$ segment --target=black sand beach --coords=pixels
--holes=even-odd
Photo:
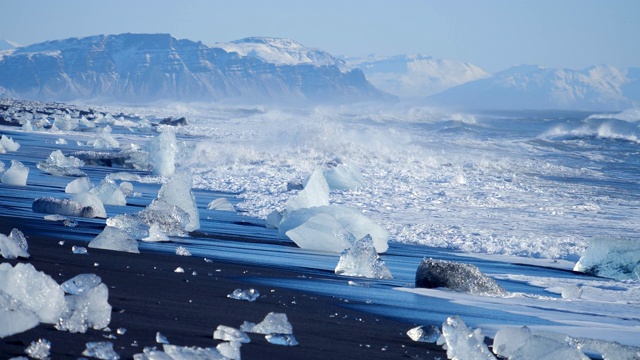
[[[8,233],[14,227],[20,228],[28,239],[31,258],[17,260],[30,263],[38,270],[50,275],[59,283],[81,273],[96,273],[109,288],[109,302],[113,308],[109,332],[88,329],[86,334],[74,334],[56,330],[52,324],[41,324],[35,328],[0,340],[0,358],[7,359],[18,356],[25,356],[24,349],[33,341],[43,338],[52,342],[51,359],[78,359],[89,341],[112,341],[115,349],[124,360],[150,346],[163,347],[155,341],[157,331],[165,335],[171,344],[182,346],[215,347],[219,342],[211,337],[218,324],[238,328],[244,321],[259,322],[270,312],[285,313],[293,327],[293,333],[300,345],[292,347],[269,344],[261,334],[249,334],[252,343],[242,345],[241,352],[243,359],[372,359],[405,358],[424,359],[447,358],[442,348],[434,344],[415,343],[405,335],[406,331],[415,325],[343,308],[344,300],[276,287],[257,286],[247,281],[251,278],[292,278],[310,275],[297,270],[275,267],[267,267],[209,259],[143,251],[139,254],[90,249],[88,255],[76,255],[70,250],[73,245],[86,246],[86,242],[61,238],[58,234],[41,234],[45,220],[30,219],[24,223],[16,224],[16,218],[0,217],[0,233]],[[262,295],[254,302],[235,300],[227,297],[235,288],[256,288]],[[116,333],[118,328],[127,329],[123,336]],[[182,267],[185,273],[174,273],[176,267]]]

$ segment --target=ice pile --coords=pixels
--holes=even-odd
[[[456,291],[482,295],[493,295],[500,296],[508,293],[493,279],[484,274],[475,265],[439,260],[431,259],[423,259],[416,272],[415,283],[415,287],[426,288],[431,288],[444,287]]]
[[[50,197],[42,197],[35,200],[32,204],[32,211],[39,213],[54,214],[70,216],[76,216],[90,218],[107,218],[106,211],[100,199],[88,193],[80,193],[82,194],[77,194],[71,199],[58,199]]]
[[[28,244],[26,239],[23,233],[19,230],[14,228],[8,236],[0,233],[0,254],[6,259],[15,259],[19,257],[25,258],[29,258],[31,256],[28,252]]]
[[[260,295],[259,291],[255,289],[251,288],[252,289],[241,290],[243,289],[236,289],[230,294],[226,296],[229,298],[239,300],[245,300],[251,302],[255,301]]]
[[[334,190],[357,190],[365,187],[365,182],[361,172],[356,166],[348,163],[338,163],[336,164],[330,164],[329,169],[324,170],[324,176],[330,188]]]
[[[38,339],[38,341],[34,341],[25,349],[25,353],[30,357],[34,359],[44,360],[49,358],[50,354],[51,344],[48,340],[44,339]]]
[[[172,176],[175,171],[175,163],[177,154],[179,149],[175,135],[172,131],[166,131],[149,141],[146,146],[149,156],[149,161],[153,169],[153,174],[164,176]]]
[[[437,342],[442,334],[440,330],[437,326],[430,325],[426,326],[418,326],[408,330],[406,334],[414,341],[419,342],[424,342],[433,343]]]
[[[292,325],[288,321],[286,314],[270,312],[263,321],[257,324],[244,321],[240,328],[241,331],[252,333],[264,334],[267,341],[273,344],[289,346],[296,346],[298,343],[293,335]]]
[[[0,182],[4,184],[18,186],[26,186],[28,174],[29,174],[29,168],[25,166],[20,162],[16,160],[11,160],[11,167],[7,170],[4,173],[0,178]]]
[[[63,153],[59,150],[54,150],[46,160],[37,164],[37,168],[47,173],[57,176],[86,176],[86,174],[82,171],[79,168],[85,165],[84,161],[72,156],[65,157]]]
[[[627,239],[615,238],[596,238],[591,240],[590,245],[576,264],[573,270],[598,276],[621,280],[640,280],[640,247],[637,241]]]
[[[335,269],[335,273],[339,275],[371,278],[380,279],[393,279],[392,275],[385,263],[378,255],[374,246],[371,236],[367,235],[353,244],[350,248],[343,251],[341,255],[338,263]]]
[[[138,245],[137,241],[126,232],[118,228],[110,226],[106,226],[103,231],[92,240],[90,242],[88,246],[89,248],[93,248],[134,253],[139,253]]]
[[[86,347],[82,354],[82,355],[104,360],[119,360],[120,358],[119,354],[115,351],[113,347],[113,343],[109,342],[89,342],[84,346]]]
[[[207,209],[211,210],[224,211],[232,212],[236,212],[236,211],[233,205],[225,198],[219,198],[214,200],[213,200],[208,204]]]
[[[277,226],[279,234],[287,236],[301,248],[338,253],[350,247],[355,240],[370,235],[373,241],[373,245],[378,253],[385,252],[388,248],[388,234],[386,230],[373,222],[356,210],[342,205],[329,205],[329,186],[321,170],[317,169],[310,177],[301,191],[286,202],[286,208]],[[274,227],[281,213],[273,212],[267,222],[268,226]]]
[[[437,342],[438,345],[444,345],[443,347],[447,352],[448,359],[482,360],[480,359],[492,360],[496,359],[489,350],[487,346],[484,342],[484,337],[479,328],[473,331],[469,329],[459,316],[451,316],[442,324],[442,335]],[[537,357],[533,357],[529,359],[534,359]]]
[[[11,152],[16,152],[20,148],[20,144],[15,141],[11,138],[3,134],[0,138],[0,153],[4,153],[8,151]]]

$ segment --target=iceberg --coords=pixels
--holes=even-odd
[[[119,354],[116,353],[113,347],[113,343],[109,342],[88,342],[84,351],[83,350],[82,355],[104,360],[119,360],[120,358]]]
[[[596,238],[591,240],[589,246],[576,264],[573,270],[576,271],[598,276],[621,280],[640,280],[640,248],[637,241],[618,238]]]
[[[12,335],[26,331],[38,325],[39,321],[35,313],[21,302],[0,289],[0,338]]]
[[[340,163],[324,171],[324,177],[325,177],[330,189],[335,190],[357,190],[365,187],[365,181],[359,169],[354,165],[347,163]]]
[[[236,342],[245,343],[250,343],[250,339],[246,333],[242,331],[235,328],[222,325],[219,325],[213,334],[213,339],[219,340]]]
[[[92,186],[90,181],[88,177],[81,177],[74,180],[67,184],[65,188],[65,193],[71,194],[75,194],[89,192]]]
[[[285,235],[295,242],[300,248],[319,251],[334,252],[339,253],[350,247],[355,240],[353,237],[332,215],[324,213],[320,213],[311,217],[300,225],[286,232]]]
[[[0,233],[0,254],[6,259],[15,259],[19,257],[25,258],[29,258],[28,247],[27,241],[25,237],[22,232],[14,228],[8,236]]]
[[[42,360],[49,359],[50,354],[51,344],[48,340],[44,339],[38,339],[38,341],[33,341],[25,350],[25,352],[30,358]]]
[[[191,252],[186,248],[182,246],[178,246],[175,251],[176,255],[183,256],[192,256]]]
[[[179,149],[175,135],[172,131],[167,131],[162,133],[158,136],[150,140],[146,145],[147,150],[149,154],[149,161],[153,169],[154,174],[162,176],[170,176],[174,174],[175,170],[175,160]]]
[[[12,152],[16,152],[20,148],[20,144],[15,141],[11,138],[3,134],[0,138],[0,145],[7,151]]]
[[[441,260],[427,259],[423,259],[416,272],[415,282],[415,286],[421,288],[433,288],[444,287],[455,291],[464,292],[481,295],[494,295],[499,296],[508,294],[494,279],[484,274],[474,265]]]
[[[343,251],[341,255],[338,263],[335,269],[335,273],[339,275],[371,278],[378,279],[393,279],[392,275],[385,263],[378,255],[374,246],[371,236],[367,235],[353,244],[350,248]]]
[[[286,211],[291,212],[298,209],[316,207],[329,205],[329,186],[321,170],[317,168],[310,176],[303,189],[296,195],[290,198],[286,203]]]
[[[482,360],[480,359],[492,360],[496,359],[489,350],[487,346],[484,342],[484,337],[479,328],[472,332],[459,316],[451,316],[442,324],[442,335],[436,344],[441,345],[447,344],[444,347],[447,352],[448,359]]]
[[[28,176],[29,172],[29,168],[25,166],[20,162],[16,160],[11,160],[11,167],[3,173],[4,174],[0,177],[0,181],[4,184],[18,186],[26,186]]]
[[[106,226],[103,231],[92,240],[90,242],[88,246],[89,248],[93,248],[134,253],[139,253],[137,241],[124,231],[112,226]]]
[[[45,172],[55,176],[86,176],[86,174],[78,168],[86,165],[83,161],[73,156],[65,157],[60,150],[54,150],[46,160],[37,164],[37,168]]]
[[[200,226],[199,214],[195,197],[191,191],[192,183],[192,179],[190,175],[185,174],[172,177],[167,183],[163,184],[158,193],[158,199],[163,201],[170,205],[173,205],[178,207],[188,214],[190,220],[184,228],[187,232],[198,230]]]
[[[232,212],[236,212],[236,211],[233,205],[225,198],[219,198],[214,200],[213,200],[208,204],[207,209],[211,210],[224,211]]]

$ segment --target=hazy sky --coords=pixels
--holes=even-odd
[[[254,36],[290,37],[310,47],[321,48],[335,55],[359,56],[369,54],[393,55],[422,53],[438,58],[465,60],[490,71],[498,71],[517,64],[532,64],[579,69],[595,64],[608,64],[621,67],[640,66],[640,0],[403,0],[272,0],[184,1],[149,0],[0,0],[0,37],[24,45],[49,40],[103,34],[134,33],[169,33],[178,38],[185,38],[210,44]]]

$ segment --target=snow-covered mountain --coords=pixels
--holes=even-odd
[[[354,68],[359,67],[365,74],[368,80],[378,88],[402,98],[423,98],[443,91],[449,88],[471,81],[488,77],[491,74],[472,64],[456,60],[437,59],[424,55],[401,55],[389,57],[371,56],[363,58],[347,58],[346,63]]]
[[[466,83],[430,97],[429,101],[439,105],[469,109],[506,109],[510,110],[533,109],[556,109],[604,111],[625,109],[640,101],[640,69],[620,69],[605,65],[594,66],[580,71],[567,69],[553,69],[528,65],[521,65],[499,72],[488,78]]]
[[[344,71],[334,64],[319,65],[301,62],[288,64],[267,62],[261,59],[187,40],[178,40],[168,34],[122,34],[118,35],[102,35],[45,42],[2,52],[0,56],[0,85],[20,97],[42,100],[58,100],[93,99],[138,102],[162,100],[206,101],[228,99],[242,101],[313,102],[338,101],[342,102],[390,98],[370,84],[359,69]]]
[[[0,51],[9,50],[15,49],[16,48],[20,46],[18,44],[8,40],[4,39],[0,39]]]

